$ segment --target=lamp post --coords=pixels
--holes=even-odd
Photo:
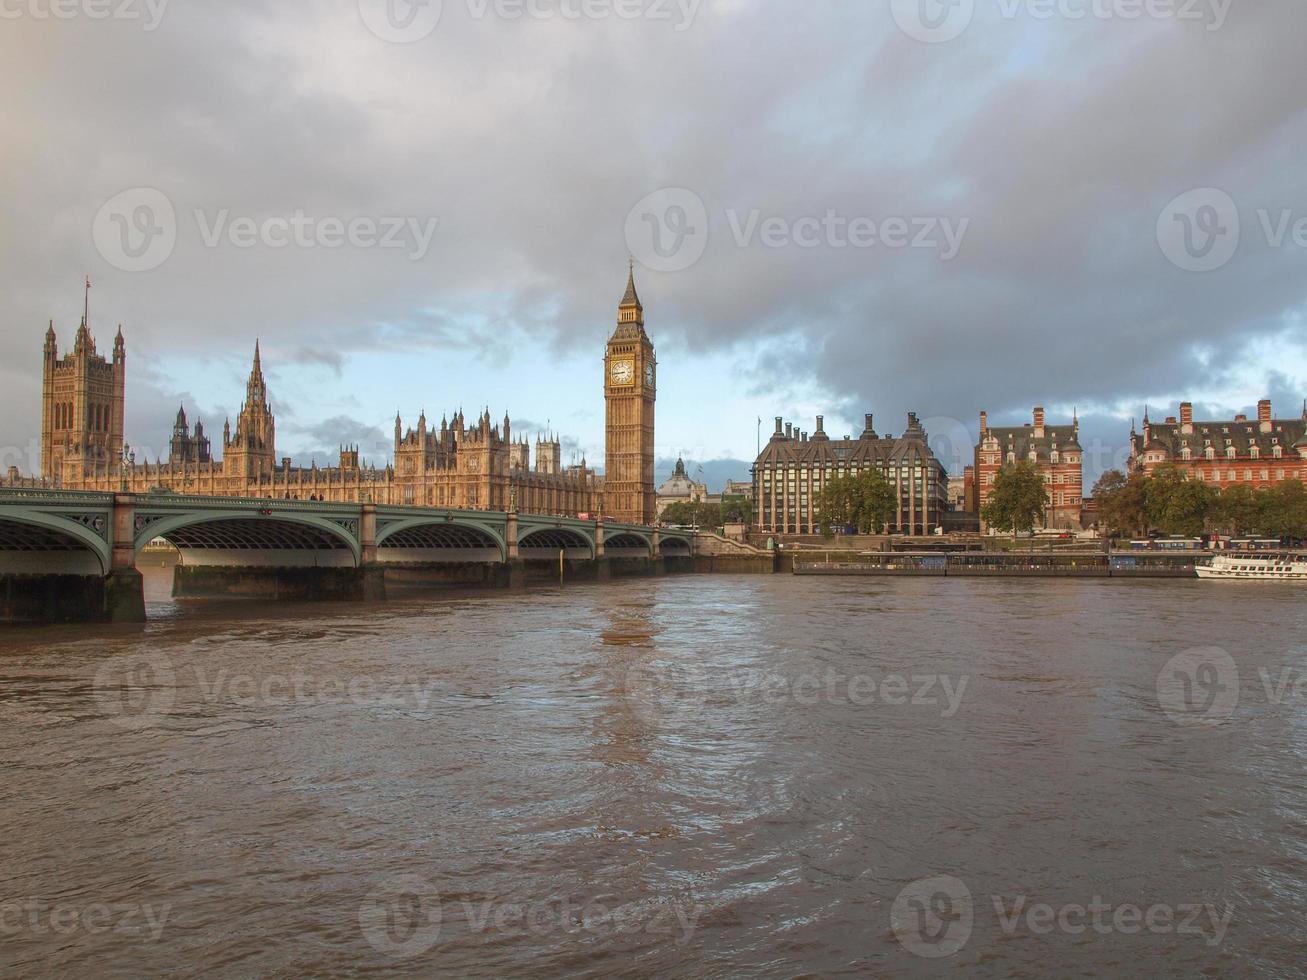
[[[124,442],[120,464],[120,484],[121,492],[125,493],[129,492],[129,482],[128,471],[130,466],[134,471],[135,454],[129,445]]]

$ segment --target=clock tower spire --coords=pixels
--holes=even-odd
[[[606,452],[604,496],[606,515],[620,522],[648,525],[654,524],[656,512],[654,482],[654,412],[656,396],[656,362],[653,345],[645,332],[643,307],[636,291],[631,260],[625,294],[619,304],[617,326],[608,342],[604,362],[604,388],[606,404]]]

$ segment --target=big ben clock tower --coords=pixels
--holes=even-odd
[[[604,504],[605,515],[626,523],[653,525],[656,514],[654,480],[654,413],[656,393],[656,363],[653,346],[644,330],[643,309],[634,285],[632,261],[625,294],[619,306],[617,327],[608,341],[604,363],[604,388],[606,403],[606,450]]]

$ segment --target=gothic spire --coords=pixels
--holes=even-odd
[[[633,308],[642,310],[642,305],[640,301],[635,287],[633,274],[634,264],[634,259],[629,259],[628,278],[625,293],[618,308]]]

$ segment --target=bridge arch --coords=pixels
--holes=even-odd
[[[644,534],[628,530],[616,530],[605,534],[604,544],[606,554],[612,557],[650,557],[652,553],[652,539]]]
[[[74,519],[33,511],[5,511],[0,521],[0,569],[17,571],[60,572],[87,574],[108,574],[111,566],[111,550],[108,540],[92,528]],[[107,522],[108,516],[99,519]]]
[[[550,527],[527,527],[520,530],[518,544],[519,556],[523,559],[556,558],[560,550],[567,558],[588,560],[594,557],[595,548],[593,538],[581,528],[562,525]]]
[[[344,525],[323,517],[279,511],[274,517],[246,511],[179,513],[139,524],[134,546],[138,552],[155,538],[164,538],[182,553],[184,561],[199,565],[358,566],[361,562],[361,548],[357,540]]]
[[[378,530],[376,543],[380,562],[423,561],[502,561],[506,559],[506,545],[502,534],[490,524],[462,519],[455,520],[422,516],[393,521]]]
[[[669,557],[682,556],[689,556],[693,553],[688,539],[681,537],[660,535],[659,548],[660,555]]]

